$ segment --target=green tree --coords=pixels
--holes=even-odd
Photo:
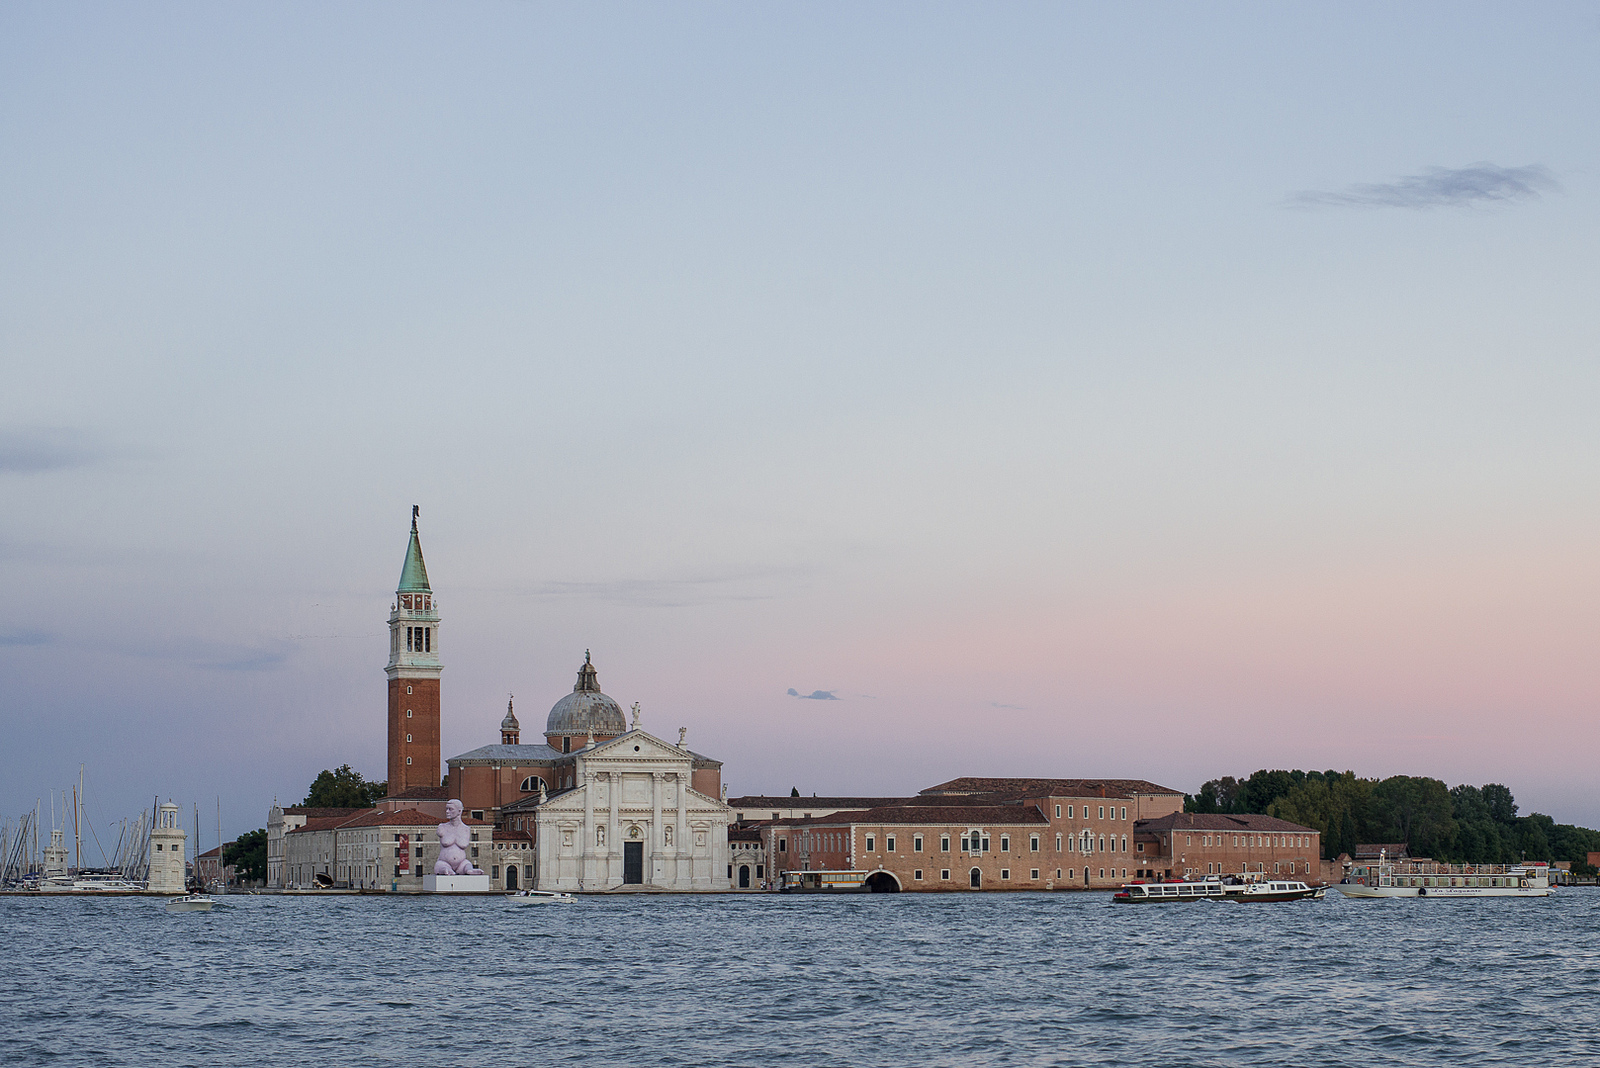
[[[359,808],[372,807],[376,801],[387,794],[387,782],[368,782],[348,765],[344,764],[332,771],[324,770],[314,780],[302,804],[307,807],[330,808]]]
[[[791,791],[790,797],[797,798],[801,796],[799,791],[797,787],[792,786]]]
[[[240,879],[258,881],[265,879],[267,864],[267,833],[265,829],[257,829],[240,835],[236,841],[225,846],[223,852],[223,865],[238,864]]]
[[[1384,840],[1405,842],[1411,855],[1439,857],[1454,850],[1457,828],[1453,814],[1454,806],[1448,787],[1437,779],[1399,775],[1380,781],[1373,792],[1379,809]]]

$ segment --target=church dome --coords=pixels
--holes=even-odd
[[[600,691],[596,672],[586,651],[585,663],[580,669],[574,691],[557,702],[552,708],[547,721],[546,734],[585,737],[589,735],[614,737],[627,731],[624,713],[616,701]]]

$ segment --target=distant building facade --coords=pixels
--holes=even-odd
[[[431,873],[438,856],[437,827],[444,820],[437,815],[413,809],[370,808],[348,815],[313,817],[285,835],[284,869],[287,889],[307,889],[322,885],[353,888],[375,888],[403,892],[422,892],[424,875]],[[469,859],[480,868],[494,850],[493,828],[484,822],[463,817],[470,830]]]
[[[285,862],[286,836],[289,832],[304,826],[312,819],[350,818],[371,810],[362,808],[325,808],[301,806],[280,806],[276,800],[268,813],[267,830],[267,864],[266,887],[280,889],[287,888],[289,884]]]
[[[1135,830],[1137,873],[1146,878],[1176,878],[1230,875],[1245,877],[1290,876],[1305,880],[1319,880],[1322,873],[1320,831],[1265,815],[1176,813],[1140,822]]]
[[[776,879],[783,871],[850,870],[869,871],[869,885],[881,890],[1031,890],[1114,887],[1129,879],[1136,868],[1134,845],[1137,823],[1182,810],[1183,793],[1142,780],[1108,779],[1016,779],[967,777],[930,787],[916,796],[865,810],[841,810],[829,816],[771,821],[760,825],[766,863]]]
[[[234,885],[237,880],[237,865],[230,864],[225,866],[222,862],[222,856],[226,847],[234,845],[234,842],[228,842],[221,846],[198,854],[193,861],[193,877],[195,882],[204,887],[225,887]]]
[[[490,873],[499,887],[514,879],[537,888],[555,890],[610,889],[634,885],[669,890],[718,890],[727,887],[729,810],[721,800],[721,762],[689,750],[684,744],[668,742],[640,729],[637,705],[630,725],[617,702],[602,692],[592,659],[586,654],[573,690],[555,703],[546,720],[543,743],[522,744],[513,705],[500,723],[500,741],[448,759],[450,790],[474,816],[494,823],[509,841],[525,842],[533,857],[513,876],[518,859],[509,848],[496,858],[502,873]]]

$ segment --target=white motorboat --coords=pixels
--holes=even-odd
[[[1355,866],[1349,876],[1335,887],[1347,897],[1361,899],[1398,897],[1412,898],[1545,897],[1552,893],[1548,865],[1542,862],[1516,865],[1457,865],[1426,862],[1391,862],[1381,853],[1378,864]]]
[[[521,905],[550,904],[568,904],[576,902],[576,898],[573,894],[561,892],[544,891],[524,889],[505,895],[506,900],[512,903]]]
[[[166,911],[170,913],[205,911],[210,911],[214,903],[211,897],[202,893],[191,893],[182,897],[171,899],[166,904]]]

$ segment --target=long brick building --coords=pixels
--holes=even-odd
[[[859,809],[842,806],[826,814],[759,821],[766,869],[775,882],[786,871],[852,870],[869,872],[868,885],[874,890],[896,891],[1107,889],[1132,879],[1204,874],[1201,864],[1211,864],[1215,872],[1308,873],[1318,854],[1317,832],[1265,816],[1195,816],[1183,813],[1181,792],[1138,779],[1019,779],[966,777],[931,787],[915,796]],[[731,807],[752,815],[757,798],[740,798]],[[815,799],[817,811],[837,799]]]

